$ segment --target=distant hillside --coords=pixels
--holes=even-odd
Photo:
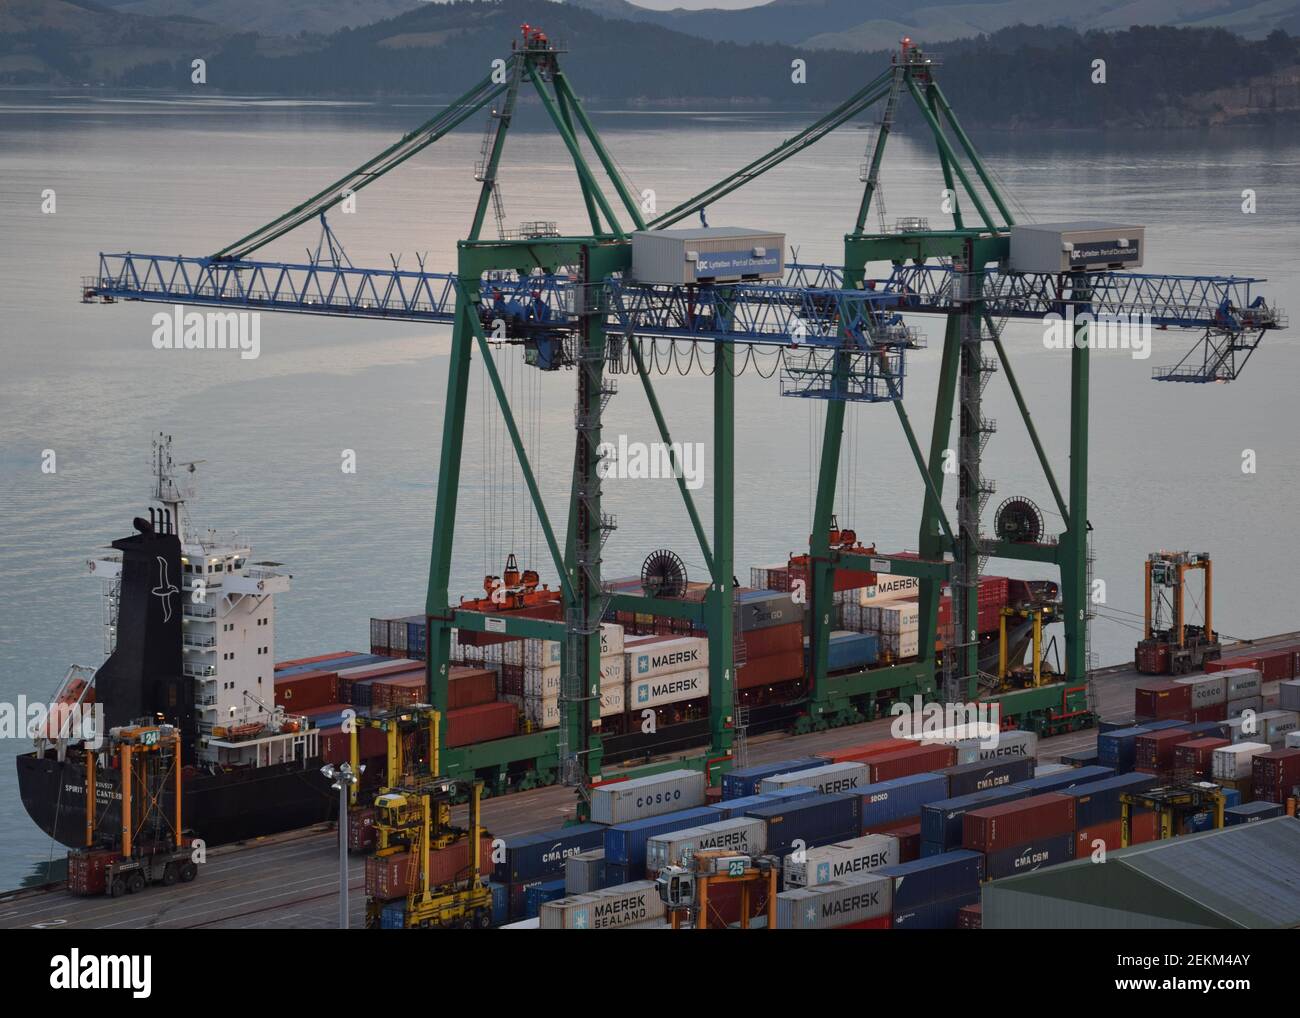
[[[1072,28],[1080,31],[1125,29],[1135,26],[1159,26],[1224,28],[1249,38],[1262,38],[1278,27],[1292,34],[1300,33],[1300,0],[1093,0],[1082,4],[1075,0],[999,0],[944,4],[926,0],[779,0],[738,11],[716,9],[653,11],[622,0],[566,0],[572,4],[610,16],[643,21],[708,39],[742,42],[778,42],[812,47],[875,51],[892,45],[903,35],[910,35],[927,45],[991,33],[1017,24]]]
[[[205,20],[233,31],[292,36],[303,33],[328,35],[342,28],[359,26],[390,18],[419,6],[424,0],[134,0],[100,0],[105,4],[126,13],[160,16],[186,16]]]

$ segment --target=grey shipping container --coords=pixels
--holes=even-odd
[[[1226,703],[1227,689],[1227,682],[1222,671],[1210,674],[1178,677],[1172,681],[1179,684],[1192,686],[1191,703],[1192,709],[1196,710]]]
[[[1035,758],[1038,738],[1034,732],[1020,730],[1014,731],[999,731],[990,739],[973,738],[960,740],[954,744],[957,751],[956,762],[957,766],[985,760],[1000,760],[1006,758]]]
[[[893,878],[871,874],[787,891],[777,894],[776,929],[832,929],[884,916],[892,912]]]
[[[565,893],[569,896],[597,891],[603,888],[605,881],[605,854],[602,848],[592,850],[568,857],[565,861]]]
[[[662,918],[666,910],[653,881],[640,881],[603,889],[589,894],[566,897],[543,903],[540,912],[540,929],[603,929],[622,928]]]
[[[615,824],[676,811],[705,804],[705,775],[700,771],[681,769],[597,787],[591,792],[591,818],[596,823]]]
[[[1258,669],[1246,668],[1235,668],[1225,669],[1216,674],[1222,676],[1226,683],[1225,700],[1229,703],[1244,698],[1262,694],[1262,674]]]
[[[1013,272],[1050,273],[1066,272],[1072,269],[1138,268],[1143,264],[1145,230],[1143,226],[1091,220],[1017,225],[1011,228],[1009,266]]]
[[[857,791],[869,785],[869,769],[865,764],[848,762],[825,765],[804,770],[775,775],[762,779],[759,794],[770,794],[789,787],[812,786],[820,794]]]
[[[1300,679],[1280,681],[1279,686],[1279,707],[1284,710],[1300,711]]]
[[[783,275],[785,234],[735,227],[701,227],[672,230],[647,230],[634,232],[632,236],[632,278],[639,282],[683,285],[705,280],[722,282],[751,278],[780,279]]]
[[[754,855],[762,854],[766,848],[766,823],[761,819],[745,817],[736,817],[700,826],[653,836],[647,843],[646,868],[648,874],[655,873],[669,865],[681,865],[688,854],[708,849],[720,849]]]
[[[736,629],[742,632],[750,632],[781,625],[804,621],[805,606],[795,601],[793,595],[778,591],[757,591],[737,595],[734,604],[734,622]]]
[[[883,866],[895,865],[899,862],[900,846],[897,838],[886,834],[873,834],[843,842],[811,849],[787,856],[783,865],[783,875],[787,887],[807,887],[870,872]]]

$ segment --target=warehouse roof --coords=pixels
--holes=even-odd
[[[1281,817],[1109,852],[1104,864],[1080,861],[1007,878],[987,886],[985,893],[985,921],[994,916],[994,925],[1090,926],[1123,924],[1138,927],[1173,925],[1198,927],[1279,928],[1300,926],[1300,819]]]

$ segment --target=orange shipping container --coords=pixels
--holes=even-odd
[[[412,853],[404,852],[380,857],[372,856],[366,859],[365,880],[366,892],[369,897],[386,900],[404,897],[414,888],[419,876],[418,857]],[[430,852],[429,886],[438,886],[469,877],[471,841],[468,837],[445,848]],[[491,837],[485,834],[480,841],[480,872],[488,872],[491,868]]]

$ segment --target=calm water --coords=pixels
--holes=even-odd
[[[148,305],[84,306],[77,301],[80,277],[94,272],[98,250],[207,254],[288,208],[429,115],[425,108],[273,103],[116,102],[9,94],[0,97],[0,319],[4,337],[0,455],[0,699],[49,694],[69,663],[99,664],[102,654],[99,585],[85,576],[85,559],[127,531],[149,492],[149,438],[160,429],[175,434],[178,459],[204,459],[196,520],[251,536],[257,554],[289,565],[295,589],[278,603],[280,658],[366,646],[368,616],[422,605],[433,516],[449,329],[264,315],[261,359],[246,361],[228,352],[155,352]],[[1243,637],[1299,628],[1292,600],[1300,557],[1288,537],[1296,494],[1299,355],[1285,333],[1261,349],[1240,382],[1229,386],[1156,385],[1148,368],[1178,359],[1191,337],[1158,332],[1150,362],[1115,353],[1094,356],[1091,509],[1099,567],[1113,612],[1140,612],[1141,558],[1149,549],[1195,547],[1216,557],[1216,621],[1225,633]],[[1294,226],[1300,219],[1300,143],[1278,131],[1128,135],[992,133],[976,138],[991,165],[1036,220],[1105,217],[1147,223],[1150,271],[1263,274],[1283,306],[1300,307]],[[749,374],[738,385],[737,572],[782,558],[807,540],[820,405],[778,397],[778,383]],[[331,220],[356,265],[387,265],[387,252],[427,252],[430,266],[449,267],[474,197],[479,126],[451,137],[359,196],[358,214]],[[788,136],[805,118],[780,115],[599,113],[605,138],[637,188],[654,188],[664,209]],[[846,130],[709,210],[709,222],[784,230],[804,260],[835,260],[857,209],[864,131]],[[454,585],[471,594],[511,549],[551,576],[520,480],[487,407],[476,367],[467,432]],[[849,410],[853,467],[846,474],[838,518],[884,548],[914,547],[921,488],[891,409],[856,405]],[[526,111],[502,175],[508,221],[555,219],[563,230],[582,231],[585,218],[562,147]],[[631,573],[654,547],[676,548],[697,576],[704,568],[673,482],[609,482],[607,504],[620,523],[605,556],[610,576]],[[572,375],[532,373],[504,354],[501,365],[530,433],[549,507],[562,520],[571,443]],[[1064,478],[1068,360],[1042,347],[1037,329],[1012,326],[1007,338],[1045,443]],[[1051,504],[1003,379],[993,379],[985,412],[1003,423],[985,458],[1001,498],[1017,492]],[[13,886],[57,850],[22,812],[9,760],[0,760],[0,888]],[[890,215],[938,215],[939,176],[920,137],[895,142],[883,179]],[[675,439],[708,443],[710,380],[672,376],[658,386]],[[926,442],[941,329],[938,320],[919,320],[934,346],[910,357],[906,406]],[[638,387],[626,381],[607,412],[610,432],[651,441],[654,426]],[[1131,654],[1135,630],[1099,620],[1093,639],[1104,662]],[[262,252],[298,261],[317,238],[311,227]],[[357,475],[340,472],[340,450],[357,451]],[[1258,214],[1241,214],[1242,189],[1258,192]],[[57,214],[40,214],[42,189],[57,191]],[[42,449],[57,451],[57,474],[40,472]],[[1259,472],[1243,476],[1240,456],[1255,449]],[[27,748],[10,738],[5,755]]]

